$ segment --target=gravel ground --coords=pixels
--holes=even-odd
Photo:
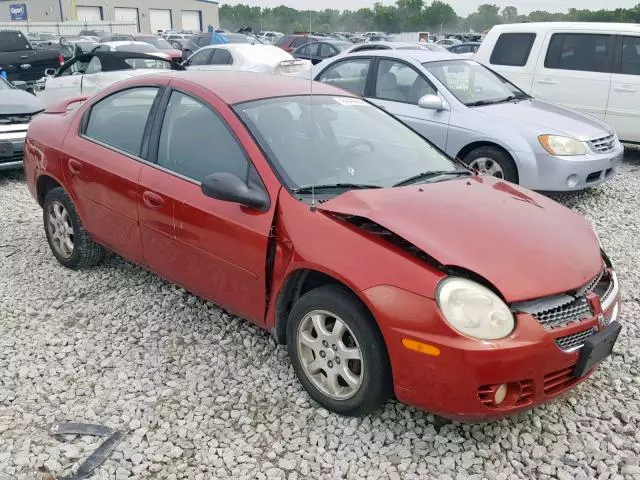
[[[112,254],[102,266],[82,273],[67,270],[57,264],[44,239],[40,209],[28,194],[20,174],[0,174],[0,434],[0,479],[49,479],[76,464],[97,446],[95,437],[79,437],[62,443],[48,435],[47,428],[54,420],[98,423],[131,432],[92,478],[122,478],[371,479],[475,479],[546,478],[571,479],[640,478],[640,350],[638,323],[640,316],[640,152],[631,151],[616,178],[595,191],[558,197],[593,222],[616,266],[623,289],[621,322],[625,325],[614,354],[589,381],[546,406],[491,424],[444,424],[428,414],[390,400],[382,411],[361,419],[338,417],[312,403],[295,378],[284,348],[276,345],[269,335]]]

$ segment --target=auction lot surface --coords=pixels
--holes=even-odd
[[[101,441],[92,436],[61,443],[46,432],[53,421],[98,423],[131,432],[92,478],[214,478],[349,479],[548,478],[571,479],[640,478],[640,167],[640,151],[628,151],[617,178],[594,190],[558,198],[590,219],[616,267],[621,285],[623,330],[612,357],[587,382],[549,404],[500,422],[470,425],[437,423],[432,415],[392,401],[375,414],[359,419],[339,417],[313,404],[296,379],[284,349],[258,328],[234,317],[112,254],[96,269],[74,272],[61,267],[50,252],[42,229],[41,210],[28,193],[20,172],[0,174],[0,479],[49,479],[86,457]],[[499,252],[486,252],[499,260]]]

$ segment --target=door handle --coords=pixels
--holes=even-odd
[[[69,169],[72,174],[76,175],[80,173],[82,169],[82,163],[77,160],[73,159],[69,159],[68,161],[68,165]]]
[[[164,199],[159,195],[153,192],[149,191],[143,191],[143,201],[146,206],[153,209],[157,209],[161,207],[164,203]]]
[[[556,81],[551,78],[545,78],[540,80],[539,81],[538,79],[536,83],[543,84],[551,85],[555,85],[556,83]]]
[[[636,92],[636,88],[630,86],[624,85],[626,86],[618,87],[614,87],[614,90],[620,92],[632,93]]]

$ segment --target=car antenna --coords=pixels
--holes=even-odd
[[[313,71],[311,67],[310,74],[310,115],[311,129],[312,135],[315,135],[315,130],[313,120]],[[311,190],[311,201],[310,212],[316,212],[315,193],[315,189],[312,183]],[[313,31],[312,30],[312,10],[309,10],[309,32]],[[313,141],[309,143],[312,152],[313,151],[315,143]]]

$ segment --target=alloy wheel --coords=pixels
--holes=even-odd
[[[48,228],[53,247],[60,256],[64,258],[69,258],[73,254],[74,248],[74,230],[67,210],[62,203],[56,201],[50,202],[48,213]]]
[[[326,395],[337,400],[345,400],[354,396],[362,384],[364,372],[364,364],[362,360],[362,353],[354,334],[344,321],[329,311],[321,310],[313,310],[304,317],[298,326],[297,345],[298,354],[305,374],[318,389]]]

